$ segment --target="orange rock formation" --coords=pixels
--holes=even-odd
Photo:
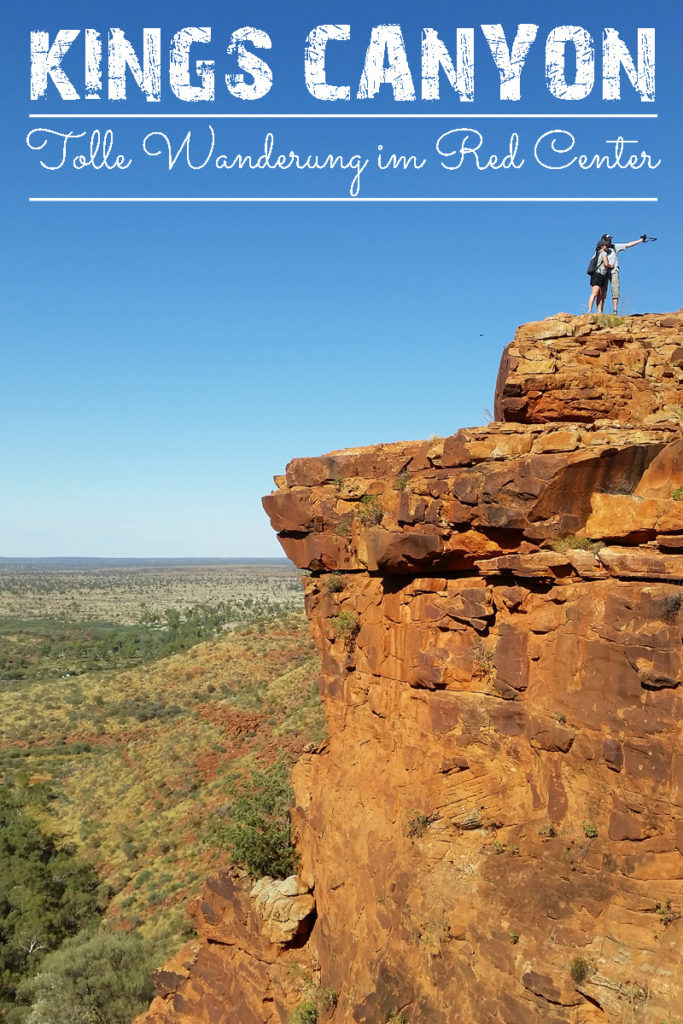
[[[298,906],[313,892],[315,913],[280,932],[263,913],[264,894],[227,875],[209,882],[195,913],[199,937],[158,978],[160,990],[144,1024],[283,1024],[313,980],[337,994],[336,1006],[320,1007],[319,1020],[345,1024],[489,1024],[616,1024],[683,1020],[681,961],[683,874],[681,708],[683,596],[683,311],[677,315],[632,317],[616,323],[563,315],[521,327],[503,355],[496,396],[496,422],[435,441],[375,446],[293,461],[264,505],[287,555],[311,575],[305,578],[307,610],[323,663],[322,689],[330,735],[320,749],[301,758],[294,771],[299,876],[288,889]]]

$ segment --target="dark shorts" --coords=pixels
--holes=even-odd
[[[609,279],[609,275],[603,274],[593,273],[590,278],[590,282],[591,286],[595,286],[604,287]]]

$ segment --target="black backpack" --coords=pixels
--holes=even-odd
[[[590,277],[596,270],[598,262],[598,251],[592,257],[588,265],[587,273]]]

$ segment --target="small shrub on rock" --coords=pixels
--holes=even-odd
[[[569,535],[552,542],[551,549],[558,553],[564,553],[571,550],[584,550],[595,554],[605,545],[600,541],[591,541],[587,538],[574,535]]]
[[[480,640],[477,640],[474,646],[472,660],[474,668],[485,674],[492,672],[494,656],[492,651],[486,648]]]
[[[594,824],[583,821],[582,823],[582,827],[585,837],[591,839],[598,837],[598,830]]]
[[[626,323],[626,318],[611,314],[598,313],[600,314],[594,314],[591,318],[591,322],[600,327],[614,327],[621,326]]]
[[[358,616],[354,611],[344,610],[332,618],[332,627],[337,637],[350,638],[354,636],[358,632],[360,625]]]
[[[327,589],[331,592],[335,593],[341,591],[344,585],[341,575],[337,573],[331,573],[326,580]]]
[[[569,969],[570,975],[575,985],[581,984],[588,976],[590,972],[591,966],[588,960],[580,956],[575,956],[571,962]]]
[[[422,835],[433,820],[429,815],[417,811],[413,811],[408,823],[407,834],[410,837],[417,837]]]
[[[380,503],[376,495],[364,495],[356,506],[357,516],[360,522],[365,526],[377,525],[381,521],[383,513]]]
[[[680,918],[681,915],[672,907],[671,899],[667,897],[664,901],[655,903],[655,909],[661,923],[665,926],[667,926]]]
[[[318,1001],[321,1008],[325,1011],[330,1011],[336,1007],[338,1000],[338,994],[335,989],[320,987],[318,991]]]
[[[674,618],[680,609],[683,602],[683,595],[681,591],[677,591],[677,592],[666,594],[662,600],[662,604],[664,617],[669,618]]]
[[[334,530],[334,534],[335,538],[340,539],[348,537],[351,531],[351,527],[349,521],[345,519],[341,519],[337,524]]]
[[[288,1019],[288,1024],[317,1024],[318,1018],[318,1010],[315,1004],[310,1000],[306,1000],[298,1005],[290,1015]]]

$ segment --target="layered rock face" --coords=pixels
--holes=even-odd
[[[437,441],[382,445],[293,461],[264,505],[287,555],[310,574],[305,579],[307,610],[324,665],[321,687],[330,729],[325,745],[300,759],[294,773],[299,878],[288,883],[295,900],[315,898],[315,912],[284,935],[261,912],[264,896],[226,878],[211,882],[197,916],[201,940],[183,959],[146,1021],[284,1024],[308,977],[337,994],[336,1005],[320,1009],[319,1020],[373,1024],[402,1020],[409,1024],[571,1024],[675,1021],[683,1018],[680,970],[683,849],[681,710],[683,603],[683,313],[599,321],[562,315],[520,328],[502,359],[496,395],[496,422]]]

